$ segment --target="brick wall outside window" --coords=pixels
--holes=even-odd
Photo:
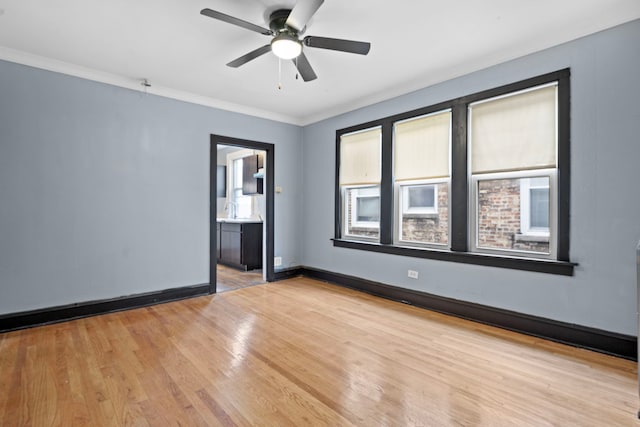
[[[449,214],[449,199],[448,184],[438,184],[438,212],[433,214],[405,214],[402,218],[402,239],[405,241],[438,244],[448,244]]]
[[[526,236],[521,236],[520,183],[518,179],[500,179],[502,180],[480,181],[478,195],[479,204],[478,209],[478,247],[519,250],[541,252],[547,253],[549,249],[549,242],[528,241]]]

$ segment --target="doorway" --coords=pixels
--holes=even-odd
[[[236,287],[242,287],[242,283],[251,284],[274,280],[274,145],[267,143],[211,134],[210,142],[210,272],[209,293],[214,293]],[[233,168],[225,160],[228,152],[241,152],[238,150],[251,150],[250,154],[257,156],[256,160],[262,164],[256,164],[257,172],[253,175],[257,178],[253,184],[261,186],[247,191],[258,194],[262,191],[264,205],[257,208],[248,207],[244,200],[225,200],[219,197],[222,180],[226,180],[224,193],[227,199],[233,189],[227,186],[234,185],[231,175]],[[243,272],[244,268],[251,270],[258,265],[251,261],[246,265],[234,265],[235,261],[227,264],[235,267],[221,266],[218,273],[218,260],[221,255],[221,237],[225,238],[232,246],[225,244],[224,249],[232,251],[235,244],[233,239],[240,234],[229,234],[235,231],[239,233],[246,227],[247,236],[255,235],[259,223],[262,233],[261,261],[262,277],[254,271]],[[219,146],[229,147],[224,154],[225,159],[219,158]],[[229,282],[227,286],[221,285],[218,290],[218,277]],[[232,170],[222,171],[218,164],[224,165]],[[237,218],[239,208],[246,211],[240,215],[244,218]],[[233,156],[229,159],[241,158],[242,155]],[[246,212],[247,208],[251,210],[251,217]],[[229,251],[231,258],[236,255]],[[223,207],[218,205],[225,202]],[[220,218],[221,212],[225,217]]]

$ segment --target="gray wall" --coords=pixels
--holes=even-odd
[[[640,147],[640,85],[636,77],[640,68],[640,20],[595,35],[302,128],[177,101],[0,61],[0,314],[204,283],[208,282],[209,230],[209,134],[214,133],[276,144],[275,182],[284,192],[275,195],[275,256],[283,256],[283,267],[305,265],[408,288],[616,332],[636,334],[635,246],[640,236],[640,199],[638,195]],[[372,253],[333,247],[335,130],[567,67],[572,68],[572,178],[571,259],[579,263],[574,278]],[[420,271],[419,281],[406,278],[408,268]]]
[[[301,128],[294,126],[223,111],[0,61],[0,314],[205,283],[209,280],[209,136],[213,133],[276,144],[275,181],[284,189],[275,199],[275,251],[287,264],[299,264],[300,240],[299,198],[301,193]]]
[[[444,296],[631,335],[636,335],[636,304],[635,247],[640,237],[640,85],[638,78],[640,67],[640,20],[550,49],[305,127],[303,152],[305,188],[303,213],[305,234],[302,240],[305,265]],[[572,168],[571,211],[571,260],[580,264],[572,278],[545,274],[412,258],[333,247],[329,239],[333,236],[335,149],[335,130],[561,69],[567,67],[572,70],[571,147]],[[407,279],[408,268],[420,272],[419,280]]]

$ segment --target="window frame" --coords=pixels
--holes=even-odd
[[[354,127],[344,132],[336,133],[336,156],[335,181],[336,185],[335,200],[335,236],[344,236],[352,241],[375,242],[380,242],[380,233],[381,219],[383,215],[382,211],[382,207],[385,201],[382,197],[382,183],[358,183],[342,185],[340,183],[341,148],[342,136],[358,134],[375,130],[380,128],[380,151],[384,145],[382,138],[383,131],[381,125],[377,124],[369,126],[367,123]],[[366,187],[378,187],[378,194],[380,198],[380,221],[373,226],[369,226],[365,225],[359,228],[378,231],[378,236],[374,237],[365,235],[349,234],[348,212],[346,202],[346,192],[350,189]],[[379,153],[382,162],[383,153]],[[381,175],[380,179],[382,182],[383,178]]]
[[[452,125],[452,107],[440,108],[441,104],[419,110],[419,114],[403,114],[391,122],[393,159],[392,157],[394,172],[397,165],[396,153],[397,147],[397,129],[399,125],[444,114],[449,114],[448,156],[447,163],[448,170],[446,175],[439,177],[394,180],[393,185],[394,214],[393,218],[394,224],[392,240],[394,245],[428,248],[442,249],[448,246],[451,240],[450,212],[451,200],[451,179]],[[439,214],[437,189],[440,184],[446,184],[448,198],[447,207],[449,211],[447,235],[447,243],[424,242],[405,240],[402,231],[404,215],[409,215],[413,217],[427,217]],[[403,187],[422,184],[431,185],[436,189],[434,202],[435,206],[433,211],[424,210],[424,211],[405,212],[404,207],[405,197]]]
[[[337,130],[336,137],[335,232],[332,245],[339,247],[414,257],[572,276],[576,265],[569,258],[570,210],[570,71],[568,68],[442,102],[429,106]],[[556,195],[552,196],[556,202],[557,240],[554,256],[550,259],[536,258],[514,254],[475,253],[471,250],[470,201],[471,182],[468,175],[469,144],[467,137],[468,106],[475,102],[525,90],[554,82],[558,84],[557,139]],[[450,108],[452,124],[450,192],[450,237],[448,250],[429,247],[411,247],[394,241],[396,222],[393,174],[393,126],[396,122],[432,113]],[[382,152],[380,238],[377,242],[354,241],[342,235],[342,226],[339,179],[340,151],[340,135],[377,126],[382,127]]]

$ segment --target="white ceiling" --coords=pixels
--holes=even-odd
[[[200,15],[200,9],[210,8],[265,27],[269,13],[276,9],[293,7],[295,0],[0,0],[0,58],[140,90],[142,78],[152,83],[148,92],[301,125],[310,123],[590,34],[640,17],[640,0],[459,0],[439,1],[407,0],[326,0],[308,24],[306,34],[371,42],[372,47],[368,57],[320,49],[306,48],[305,52],[319,79],[309,82],[295,79],[295,68],[289,60],[282,63],[282,90],[278,90],[278,59],[269,53],[237,69],[226,67],[226,63],[270,41],[269,37]]]

